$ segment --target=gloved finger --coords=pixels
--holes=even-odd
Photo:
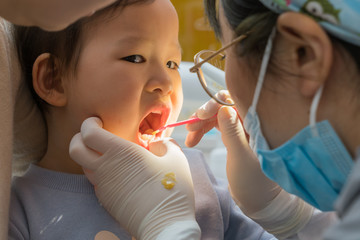
[[[216,126],[217,119],[215,115],[214,114],[211,118],[205,119],[194,123],[188,124],[186,125],[186,129],[191,132],[200,130],[205,128],[209,130]]]
[[[195,114],[199,118],[204,120],[199,122],[187,125],[186,128],[189,132],[186,138],[185,143],[186,147],[192,147],[198,144],[204,135],[206,133],[218,125],[216,116],[218,111],[222,106],[213,99],[207,102],[198,109]],[[231,99],[228,91],[223,90],[215,94],[218,98],[226,102],[233,103],[232,99]]]
[[[175,148],[180,149],[178,150],[182,151],[179,145],[174,139],[170,138],[166,138],[151,142],[149,145],[149,151],[153,153],[155,155],[159,157],[163,157],[164,155],[169,154],[169,149],[171,149],[171,150]]]
[[[192,147],[198,144],[204,135],[209,131],[215,127],[217,127],[217,125],[216,118],[212,119],[208,119],[194,124],[198,124],[197,129],[194,129],[194,127],[190,130],[189,131],[186,137],[185,144],[188,147]]]
[[[85,168],[83,168],[84,173],[85,175],[92,185],[94,185],[95,189],[97,186],[96,184],[94,172],[89,169]]]
[[[167,148],[164,143],[164,139],[159,140],[155,141],[149,143],[149,151],[155,155],[160,157],[165,155],[167,151]]]
[[[228,90],[221,90],[215,94],[216,97],[221,100],[228,103],[234,104],[234,101],[232,99]]]
[[[134,149],[134,153],[135,152],[145,153],[146,150],[143,147],[121,138],[113,134],[102,128],[102,122],[99,118],[95,117],[90,117],[84,121],[81,127],[81,134],[85,145],[94,150],[103,154],[110,149],[119,149],[117,151]]]
[[[116,142],[115,138],[116,136],[102,128],[103,124],[100,118],[96,117],[91,117],[83,121],[81,128],[81,133],[84,143],[89,147],[103,154],[108,150],[112,143]]]
[[[217,114],[218,110],[218,109],[222,106],[213,99],[211,99],[200,107],[196,112],[196,116],[200,118],[201,119],[206,119],[210,118],[216,114]]]
[[[231,107],[226,106],[222,106],[224,107],[221,107],[218,113],[218,118],[219,130],[221,131],[222,137],[224,144],[227,148],[235,148],[233,149],[239,148],[242,144],[248,145],[246,134],[239,118],[235,109]]]
[[[167,163],[168,168],[175,173],[176,176],[178,176],[178,180],[185,181],[188,183],[184,185],[192,185],[192,178],[190,173],[190,169],[187,158],[186,157],[179,145],[175,142],[175,140],[169,138],[164,141],[164,145],[165,145],[167,150],[165,155],[160,158],[165,163]]]
[[[215,115],[216,115],[219,109],[222,105],[218,103],[213,99],[211,99],[199,108],[196,112],[196,116],[202,119],[206,119],[210,118]],[[226,90],[222,90],[215,94],[217,98],[225,102],[232,104],[234,104],[234,102],[231,98],[229,92]]]
[[[185,144],[188,147],[193,147],[198,144],[204,135],[205,134],[212,129],[212,128],[217,127],[217,121],[216,114],[209,118],[194,123],[185,125],[187,130],[188,130],[188,133],[186,137]]]
[[[93,170],[95,169],[101,164],[100,155],[91,149],[86,146],[83,141],[82,137],[80,133],[77,133],[72,139],[69,146],[69,153],[72,159],[82,166]]]
[[[177,176],[178,180],[185,181],[189,181],[188,184],[190,184],[192,180],[190,173],[190,170],[187,159],[180,146],[176,142],[176,141],[170,138],[165,138],[160,141],[153,144],[150,149],[151,151],[156,152],[156,155],[161,154],[161,156],[152,159],[152,166],[156,166],[160,167],[161,171],[168,171],[173,173]]]

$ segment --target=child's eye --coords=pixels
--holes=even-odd
[[[176,69],[176,71],[179,67],[179,66],[176,62],[172,61],[168,61],[166,65],[167,65],[168,68],[172,69]]]
[[[141,63],[145,62],[145,58],[143,56],[139,55],[132,55],[128,56],[121,59],[123,60],[134,63]]]

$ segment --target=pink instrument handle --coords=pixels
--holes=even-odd
[[[164,126],[160,128],[152,133],[153,135],[158,133],[164,130],[169,127],[174,127],[187,124],[192,123],[193,123],[203,120],[197,117],[192,117],[192,118],[185,120],[170,124]],[[217,114],[216,114],[210,118],[213,118],[217,116]]]
[[[163,131],[165,129],[169,127],[174,127],[187,124],[192,123],[198,122],[202,120],[203,119],[201,119],[197,117],[192,117],[192,118],[185,120],[170,124],[164,126],[159,129],[159,131]],[[216,113],[215,115],[210,118],[213,118],[217,116],[217,115]]]
[[[193,123],[200,121],[201,119],[197,117],[193,117],[195,118],[192,118],[185,120],[170,124],[169,124],[163,127],[166,127],[164,128],[170,127],[174,127],[186,124]]]

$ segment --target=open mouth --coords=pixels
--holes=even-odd
[[[158,134],[153,134],[154,131],[165,125],[168,119],[170,113],[170,109],[166,108],[164,108],[157,110],[153,110],[146,115],[140,123],[138,137],[139,135],[139,142],[143,147],[148,148],[149,143],[154,140],[158,138],[161,138],[162,134],[162,132],[156,133]]]

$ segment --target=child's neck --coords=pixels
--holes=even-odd
[[[57,151],[60,149],[53,149],[56,151],[52,151],[52,150],[48,148],[48,150],[40,162],[36,164],[41,167],[49,170],[68,173],[73,174],[83,174],[83,171],[81,167],[75,162],[70,158],[69,154],[61,154],[61,153]]]
[[[79,165],[74,161],[71,158],[69,154],[69,146],[71,139],[76,132],[68,125],[66,119],[57,118],[50,119],[52,118],[47,118],[48,134],[48,144],[46,153],[39,163],[37,165],[44,168],[55,171],[68,173],[75,174],[83,174],[83,171],[80,165]]]

